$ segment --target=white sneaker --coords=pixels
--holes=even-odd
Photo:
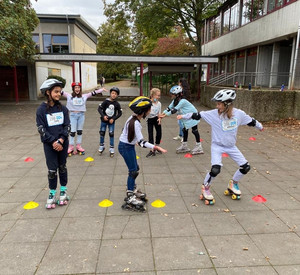
[[[181,136],[177,136],[172,138],[174,139],[172,140],[180,140],[182,143],[183,138]]]

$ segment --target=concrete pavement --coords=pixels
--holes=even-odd
[[[0,102],[0,274],[133,274],[137,275],[242,274],[300,274],[300,189],[299,148],[288,138],[269,128],[261,133],[250,127],[240,127],[237,144],[253,168],[241,181],[242,199],[236,202],[223,194],[229,180],[237,168],[234,162],[224,156],[222,170],[214,182],[212,189],[217,204],[207,207],[199,198],[201,184],[210,166],[210,127],[202,120],[199,127],[205,154],[188,158],[174,152],[179,143],[171,138],[179,133],[175,116],[163,120],[163,134],[161,146],[168,149],[168,154],[147,158],[148,149],[137,148],[138,161],[141,169],[137,182],[138,186],[147,193],[149,199],[147,213],[128,212],[121,209],[126,188],[127,168],[121,156],[117,152],[114,158],[110,158],[107,150],[100,157],[97,152],[99,144],[99,130],[98,101],[88,101],[83,137],[83,145],[87,155],[68,158],[69,183],[68,188],[71,199],[68,205],[47,211],[44,206],[48,194],[47,171],[43,150],[35,124],[35,112],[40,102],[13,104]],[[121,102],[124,114],[116,123],[115,145],[125,121],[131,113],[127,102]],[[158,198],[167,204],[162,208],[154,208],[150,204]],[[22,208],[30,201],[38,202],[39,207],[27,210]],[[113,202],[112,206],[105,208],[98,206],[105,198]],[[260,195],[266,199],[265,203],[253,202],[252,197]],[[190,132],[188,144],[193,148],[195,138]],[[143,135],[147,138],[146,125],[143,121]],[[86,157],[92,157],[95,161],[85,162]],[[168,99],[163,101],[163,107],[167,106]],[[24,162],[29,156],[33,162]],[[252,142],[249,137],[256,137]]]

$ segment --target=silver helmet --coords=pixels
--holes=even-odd
[[[48,79],[44,81],[40,88],[40,90],[43,95],[45,95],[47,90],[51,90],[52,88],[56,86],[63,87],[63,83],[60,81],[56,79]]]
[[[236,92],[233,90],[228,89],[224,89],[219,91],[218,91],[211,100],[213,101],[222,102],[231,102],[235,100],[236,96]]]

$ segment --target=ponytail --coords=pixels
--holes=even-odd
[[[127,139],[128,137],[128,141],[130,144],[133,140],[135,136],[135,121],[138,120],[137,116],[135,115],[134,114],[128,123],[128,134]]]

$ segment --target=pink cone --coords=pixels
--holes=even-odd
[[[259,203],[263,203],[267,201],[263,196],[259,195],[252,197],[252,200]]]

